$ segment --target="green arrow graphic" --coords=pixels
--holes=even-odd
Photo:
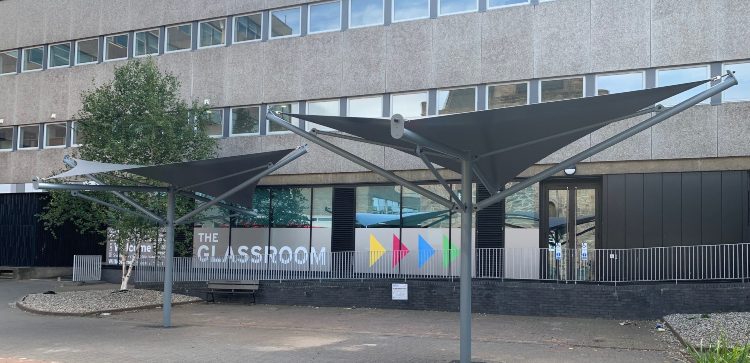
[[[455,261],[459,254],[459,248],[456,246],[451,246],[449,236],[447,235],[443,235],[443,263],[444,267],[448,267],[451,261]]]

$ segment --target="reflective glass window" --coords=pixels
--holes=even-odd
[[[231,109],[231,135],[252,134],[258,134],[260,131],[260,108],[257,106],[253,106],[249,107],[239,107]]]
[[[539,228],[539,184],[537,183],[518,192],[505,199],[505,224],[506,228],[515,228],[528,229]],[[512,186],[517,183],[507,183],[506,189]]]
[[[19,134],[18,147],[19,149],[26,148],[39,148],[39,125],[31,125],[29,126],[23,126],[19,127]]]
[[[181,25],[172,26],[166,28],[166,52],[171,52],[191,49],[192,45],[192,24],[183,24]]]
[[[351,28],[370,26],[383,24],[384,20],[384,0],[350,0],[350,12],[349,20]]]
[[[208,118],[206,128],[206,134],[213,137],[219,137],[223,136],[223,110],[219,109],[208,110]]]
[[[332,228],[333,198],[333,188],[329,187],[322,187],[320,188],[313,188],[312,193],[312,228]]]
[[[469,88],[464,88],[444,90],[437,90],[437,111],[439,115],[448,114],[467,112],[471,112],[476,110],[476,87],[467,87]]]
[[[634,72],[636,73],[612,74],[598,75],[596,78],[596,88],[597,96],[640,90],[644,89],[644,72]]]
[[[312,199],[311,192],[311,188],[275,188],[271,190],[271,209],[272,207],[271,227],[280,227],[303,228],[311,226],[311,203]]]
[[[105,49],[104,59],[109,60],[124,59],[128,57],[128,48],[129,34],[122,34],[118,35],[109,36],[105,37]]]
[[[469,12],[478,10],[478,0],[438,0],[439,8],[439,15],[445,15],[461,13]]]
[[[295,7],[293,8],[275,10],[270,12],[271,25],[270,28],[270,38],[286,37],[291,36],[297,36],[301,34],[301,7]]]
[[[541,93],[541,102],[545,102],[562,100],[580,98],[584,96],[584,80],[581,76],[575,78],[548,80],[542,80],[540,89]]]
[[[409,189],[404,188],[402,195],[402,217],[403,219],[402,228],[449,228],[451,222],[450,218],[451,214],[449,209]],[[443,197],[447,199],[449,195],[442,185],[431,184],[429,185],[422,185],[423,188]]]
[[[400,228],[401,186],[388,185],[390,186],[364,186],[356,188],[356,203],[355,226],[359,228]]]
[[[76,121],[72,123],[72,130],[71,134],[72,134],[71,144],[74,145],[79,145],[83,144],[83,137],[80,131],[79,127],[80,123]]]
[[[299,103],[283,103],[281,104],[269,105],[268,110],[275,113],[279,115],[279,117],[291,123],[296,126],[299,125],[298,119],[284,114],[285,113],[291,113],[295,114],[299,113]],[[268,121],[268,133],[288,132],[289,131],[282,126],[278,125],[274,122]]]
[[[510,6],[518,5],[529,4],[529,0],[488,0],[488,8],[494,8]]]
[[[690,67],[673,69],[657,70],[657,87],[666,86],[705,80],[709,78],[709,70],[708,66],[698,66],[694,67]],[[705,83],[661,102],[661,104],[668,107],[673,106],[709,88],[709,83]],[[710,101],[707,100],[701,103],[707,103]]]
[[[0,52],[0,75],[7,74],[11,74],[16,73],[17,68],[18,56],[18,52],[19,51],[15,50],[10,51]]]
[[[728,64],[724,65],[724,74],[729,70],[734,71],[734,77],[738,80],[738,84],[722,92],[722,100],[731,102],[736,101],[746,101],[750,100],[750,62],[748,63],[742,63]]]
[[[393,0],[393,21],[395,22],[419,19],[429,18],[430,12],[430,0]]]
[[[76,64],[83,64],[94,63],[98,62],[99,52],[99,40],[96,38],[93,39],[83,40],[76,42]]]
[[[35,47],[33,48],[29,48],[23,49],[23,56],[22,71],[30,71],[41,70],[43,67],[43,47]]]
[[[377,118],[382,117],[383,111],[383,103],[382,96],[373,96],[369,97],[348,98],[347,115],[353,117],[362,117]]]
[[[415,118],[427,116],[428,110],[428,103],[429,97],[428,92],[419,92],[415,93],[395,94],[391,96],[391,115],[400,114],[406,118]]]
[[[234,42],[241,42],[259,40],[262,38],[262,13],[252,14],[234,17],[234,27],[233,31],[234,35]]]
[[[11,150],[13,146],[12,147],[13,135],[13,127],[2,127],[4,128],[0,128],[0,150]]]
[[[311,101],[307,102],[307,114],[311,115],[334,116],[340,116],[340,102],[337,98],[333,100],[327,100]],[[306,128],[308,131],[314,128],[323,131],[329,131],[333,129],[320,125],[310,122],[306,122]]]
[[[309,33],[316,33],[340,30],[341,28],[341,5],[340,1],[318,3],[309,5]]]
[[[49,50],[48,68],[62,67],[70,66],[70,60],[71,48],[70,43],[62,43],[60,44],[50,45]]]
[[[141,31],[135,33],[134,55],[137,57],[142,56],[158,54],[159,50],[160,31],[158,28],[153,30]]]
[[[493,109],[516,106],[528,104],[528,83],[524,82],[524,83],[492,85],[487,87],[487,105],[488,109]]]
[[[60,147],[65,146],[66,138],[67,127],[66,123],[57,123],[53,124],[45,124],[45,131],[44,135],[45,141],[44,147]]]
[[[206,21],[199,23],[199,47],[208,47],[217,46],[225,44],[225,39],[226,19],[218,19],[216,20]]]

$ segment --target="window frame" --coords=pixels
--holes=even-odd
[[[494,6],[490,6],[490,1],[492,0],[485,0],[486,4],[486,9],[488,10],[492,10],[506,8],[529,5],[531,4],[531,0],[525,0],[525,2],[504,5]]]
[[[729,69],[728,70],[728,66],[734,65],[737,64],[746,64],[750,67],[750,60],[744,60],[746,61],[741,61],[723,62],[722,65],[722,75],[725,75]],[[729,103],[746,102],[750,101],[750,94],[745,98],[741,99],[727,100],[724,98],[724,94],[722,92],[722,96],[721,103]]]
[[[75,49],[71,46],[71,42],[62,42],[58,43],[48,45],[47,64],[47,69],[51,69],[66,68],[71,66],[70,57],[70,53],[68,59],[68,63],[67,65],[57,66],[52,66],[52,61],[51,63],[52,55],[52,47],[58,46],[61,45],[68,44],[69,48],[69,52],[73,51]]]
[[[37,124],[32,124],[30,125],[18,125],[17,138],[17,144],[16,146],[17,150],[38,150],[40,145],[41,145],[39,138],[40,138],[39,125]],[[28,128],[31,127],[36,127],[37,131],[37,146],[29,147],[22,147],[23,138],[22,137],[22,129],[24,128]]]
[[[116,34],[107,35],[103,37],[103,42],[104,48],[102,54],[103,58],[102,62],[108,62],[125,60],[129,59],[130,55],[130,40],[129,33],[120,33]],[[108,53],[108,43],[107,39],[120,36],[124,36],[123,35],[127,37],[127,44],[125,48],[126,50],[126,56],[119,58],[108,59],[109,54]]]
[[[384,102],[384,98],[382,94],[376,94],[374,95],[370,95],[351,97],[347,97],[346,100],[346,112],[347,110],[345,117],[370,117],[368,116],[353,116],[350,114],[351,108],[351,101],[353,100],[369,98],[374,98],[379,97],[380,99],[380,116],[374,117],[371,118],[384,118],[382,115],[383,104]]]
[[[160,55],[160,48],[162,40],[162,34],[160,28],[153,28],[149,29],[139,30],[133,32],[133,48],[132,50],[133,54],[133,58],[142,58],[152,56]],[[157,49],[156,53],[149,53],[141,55],[138,55],[136,51],[137,43],[137,35],[140,33],[148,33],[153,31],[157,31],[159,33],[157,43]],[[165,32],[166,34],[166,29]]]
[[[507,82],[487,84],[485,88],[485,95],[486,93],[484,109],[486,110],[490,110],[489,103],[490,99],[489,94],[489,89],[490,87],[507,85],[526,84],[526,102],[524,105],[530,105],[531,103],[531,84],[530,86],[531,81],[522,81],[518,82]],[[522,105],[515,106],[510,106],[498,108],[491,108],[494,109],[508,108],[513,107],[524,106]]]
[[[538,91],[538,103],[556,102],[569,100],[582,98],[586,98],[586,87],[587,83],[585,75],[579,75],[577,76],[569,76],[549,78],[540,79],[538,80],[539,84]],[[577,78],[582,78],[582,93],[581,97],[575,98],[569,98],[561,100],[547,101],[542,101],[542,94],[543,90],[542,83],[546,81],[565,80],[570,79],[574,79]]]
[[[394,97],[399,96],[417,94],[427,94],[427,115],[418,117],[416,118],[425,118],[430,117],[429,113],[430,107],[430,103],[429,90],[422,90],[420,91],[412,91],[393,93],[389,94],[389,113],[392,117],[394,114]],[[407,118],[410,116],[401,115]]]
[[[18,67],[21,55],[19,54],[19,50],[17,49],[7,49],[9,50],[0,51],[0,54],[4,54],[9,53],[15,51],[16,53],[16,62],[12,72],[2,73],[0,73],[0,77],[8,75],[13,75],[18,73]]]
[[[261,105],[248,105],[246,106],[238,106],[230,107],[229,114],[229,137],[240,136],[253,136],[260,135],[261,131],[260,129],[261,123]],[[235,109],[246,108],[250,108],[254,107],[258,107],[258,132],[242,133],[234,133],[233,131],[234,121],[233,117]]]
[[[343,7],[342,0],[328,0],[324,1],[313,3],[308,4],[307,19],[307,34],[319,34],[333,32],[342,31],[343,11]],[[331,4],[332,3],[339,3],[339,15],[338,28],[334,29],[318,31],[311,31],[310,27],[312,22],[310,9],[317,5]]]
[[[694,64],[694,65],[672,66],[674,67],[655,68],[655,87],[665,87],[660,85],[659,81],[660,71],[678,70],[682,69],[699,68],[703,68],[706,70],[706,74],[705,79],[707,80],[711,78],[711,68],[709,64]],[[661,103],[668,100],[679,95],[680,94],[667,98],[659,103],[666,107],[672,107],[676,105],[665,105]],[[698,105],[706,105],[710,104],[710,98],[709,98],[697,104]],[[705,87],[706,89],[710,88],[710,84],[706,82]],[[679,103],[683,101],[677,102]]]
[[[441,4],[443,0],[437,0],[437,16],[439,17],[444,16],[455,15],[471,13],[480,11],[479,10],[479,0],[473,0],[475,4],[475,6],[473,9],[445,14],[442,13],[442,9]]]
[[[79,121],[73,121],[71,122],[70,135],[71,143],[71,147],[79,147],[82,145],[79,141],[76,136],[76,126],[78,125]]]
[[[309,107],[311,103],[329,102],[338,102],[339,106],[338,116],[341,116],[341,102],[340,98],[332,98],[328,99],[318,99],[305,102],[305,115],[310,115],[309,111]],[[322,125],[316,124],[310,121],[305,121],[305,131],[310,132],[314,128],[313,124],[319,126],[318,130],[323,131],[329,131],[338,132],[338,130]]]
[[[192,47],[194,34],[193,27],[193,23],[187,22],[189,23],[182,23],[165,26],[164,43],[164,54],[170,53],[175,53],[191,51]],[[190,47],[182,49],[173,50],[169,50],[169,28],[176,28],[182,26],[186,26],[190,26]]]
[[[218,138],[216,139],[224,138],[225,124],[224,120],[225,115],[224,114],[224,108],[212,108],[208,110],[210,113],[217,112],[221,112],[221,123],[220,121],[221,129],[221,133],[217,135],[214,135],[206,133],[206,137],[207,136],[211,138]]]
[[[227,17],[222,18],[216,18],[198,21],[198,30],[197,49],[206,49],[213,48],[222,47],[227,45],[227,37],[228,33],[227,24]],[[210,22],[217,21],[221,21],[224,20],[224,28],[222,36],[222,42],[219,44],[204,46],[201,45],[201,29],[202,25]],[[191,36],[191,44],[192,42],[192,34]]]
[[[77,66],[82,65],[94,64],[98,64],[100,60],[99,57],[100,48],[102,44],[99,41],[99,37],[95,37],[97,38],[90,38],[77,40],[75,43],[75,54],[74,58],[76,67]],[[96,61],[81,63],[79,59],[79,44],[86,41],[90,41],[92,40],[96,40],[97,42],[97,59]]]
[[[427,0],[427,15],[422,17],[410,18],[398,20],[396,20],[395,15],[395,2],[398,0],[390,0],[391,2],[391,23],[398,23],[402,22],[419,20],[428,19],[430,18],[431,8],[432,8],[430,0]]]
[[[435,114],[436,116],[445,115],[459,114],[478,111],[479,105],[478,91],[479,87],[475,85],[469,86],[464,86],[445,88],[438,88],[436,91],[436,103]],[[461,112],[444,114],[440,114],[440,111],[438,107],[438,102],[439,97],[438,95],[440,91],[448,91],[455,90],[466,89],[469,88],[474,88],[474,110],[472,111]]]
[[[266,118],[266,131],[265,135],[275,135],[288,134],[292,132],[288,130],[271,131],[271,125],[275,123],[267,119]],[[269,104],[267,106],[267,112],[270,112],[270,108],[274,106],[288,104],[292,104],[292,112],[296,112],[294,110],[295,104],[297,108],[297,113],[299,113],[299,109],[300,103],[298,100],[293,102],[280,102]],[[297,118],[292,118],[290,123],[294,126],[299,127],[301,121]]]
[[[239,44],[244,43],[259,42],[263,40],[263,35],[265,31],[266,26],[264,17],[262,12],[255,12],[253,13],[248,13],[244,14],[236,15],[232,17],[232,44]],[[261,20],[260,27],[261,25],[260,32],[260,38],[256,39],[239,41],[236,38],[237,30],[236,32],[237,27],[236,23],[238,18],[252,15],[260,15]],[[270,18],[270,11],[269,16]]]
[[[44,126],[44,133],[43,148],[46,149],[61,148],[65,148],[67,144],[68,134],[67,123],[65,122],[54,122],[50,123],[45,123]],[[61,145],[48,145],[47,141],[48,141],[47,135],[48,136],[49,135],[48,128],[49,126],[53,126],[54,125],[60,125],[64,126],[66,131],[66,135],[64,137],[63,144]]]
[[[28,73],[40,71],[44,70],[44,64],[41,64],[39,69],[37,69],[29,70],[25,69],[26,57],[26,50],[29,50],[38,48],[42,50],[42,63],[44,60],[44,46],[36,46],[32,47],[22,48],[21,53],[22,53],[21,58],[21,73]]]
[[[302,6],[294,6],[290,7],[280,8],[269,10],[269,17],[268,34],[268,40],[283,39],[287,38],[300,37],[302,36]],[[300,29],[299,30],[299,34],[293,34],[281,36],[273,36],[273,27],[272,14],[277,11],[280,11],[294,9],[298,9]]]
[[[643,69],[639,71],[621,71],[605,73],[595,74],[594,79],[594,97],[598,96],[599,84],[599,78],[605,76],[612,76],[632,74],[641,74],[642,78],[642,84],[640,90],[646,90],[646,73]],[[584,81],[584,88],[585,86],[585,79]]]
[[[376,26],[383,26],[385,23],[385,1],[387,0],[380,0],[381,2],[383,11],[382,12],[383,15],[379,23],[377,23],[362,25],[353,26],[351,22],[352,22],[352,11],[351,0],[349,0],[348,15],[348,29],[354,29],[371,27]]]
[[[4,127],[0,127],[0,129],[10,129],[10,134],[11,138],[10,143],[10,147],[8,148],[0,148],[0,152],[12,152],[13,150],[14,141],[13,139],[15,135],[14,128],[13,126],[2,126]]]

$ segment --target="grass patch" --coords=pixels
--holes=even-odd
[[[713,347],[704,351],[699,351],[691,346],[689,348],[690,354],[696,363],[750,363],[750,344],[739,345],[735,346],[730,346],[727,341],[726,337],[722,335]]]

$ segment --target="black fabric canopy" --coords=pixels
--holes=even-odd
[[[615,94],[497,109],[415,119],[407,122],[404,127],[425,138],[478,156],[493,153],[476,160],[476,165],[494,189],[501,188],[528,167],[561,148],[617,119],[628,116],[687,90],[709,81],[696,82]],[[416,145],[392,137],[390,120],[382,118],[366,118],[293,114],[292,116],[338,130],[368,140],[386,144],[416,156]],[[446,168],[460,173],[462,167],[457,159],[439,156],[430,156],[431,161]]]

